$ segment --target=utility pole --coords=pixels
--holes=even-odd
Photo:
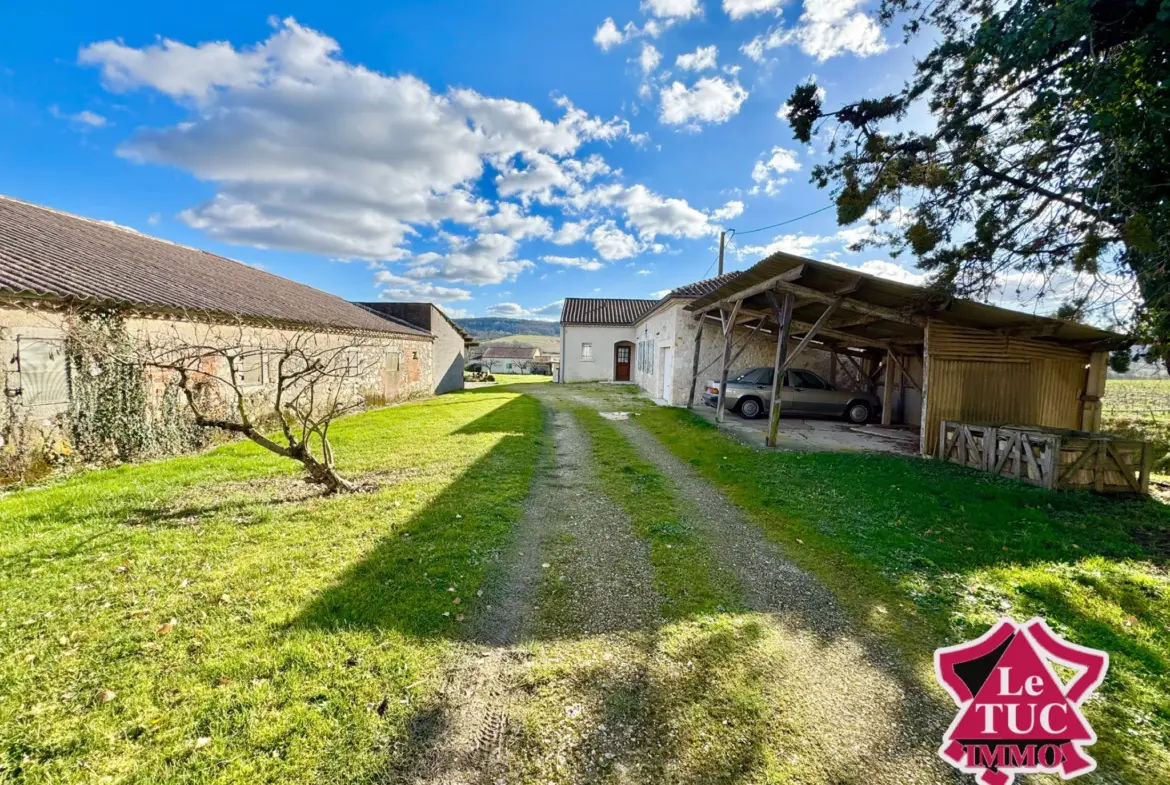
[[[726,234],[725,230],[720,232],[720,240],[718,262],[718,275],[722,277],[724,270],[724,254]]]

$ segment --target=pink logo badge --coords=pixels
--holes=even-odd
[[[981,785],[1012,785],[1016,774],[1056,773],[1066,780],[1094,770],[1097,764],[1083,749],[1097,740],[1079,707],[1103,680],[1109,663],[1107,653],[1069,643],[1055,635],[1039,617],[1021,625],[1004,617],[993,629],[975,641],[935,651],[935,674],[960,709],[945,735],[938,754],[946,761],[965,773],[974,774]],[[1063,683],[1051,665],[1054,661],[1077,671],[1068,684]]]

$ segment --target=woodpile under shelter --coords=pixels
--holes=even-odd
[[[859,273],[848,268],[777,252],[686,306],[696,320],[712,320],[722,327],[723,381],[736,350],[736,337],[747,331],[770,334],[776,343],[774,385],[784,376],[781,372],[806,352],[827,352],[832,383],[865,388],[878,394],[882,402],[881,423],[918,429],[922,454],[934,455],[943,421],[1008,424],[1094,431],[1099,430],[1109,351],[1122,341],[1118,334],[1090,326],[942,295],[930,289]],[[773,388],[768,443],[774,445],[778,434],[781,396]],[[699,371],[692,373],[692,398]],[[703,340],[704,330],[697,330],[695,342]],[[722,399],[716,417],[723,420]]]

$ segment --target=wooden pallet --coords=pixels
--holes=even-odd
[[[938,458],[1054,490],[1079,489],[1099,492],[1148,494],[1152,451],[1146,442],[1105,434],[1052,428],[943,421],[940,429]]]

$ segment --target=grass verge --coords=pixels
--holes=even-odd
[[[435,688],[441,662],[474,600],[492,554],[519,516],[542,440],[540,407],[531,398],[492,388],[355,416],[334,426],[340,471],[381,487],[374,493],[324,498],[297,476],[296,467],[249,444],[235,444],[207,454],[97,472],[0,497],[0,575],[6,593],[0,621],[0,779],[27,782],[259,783],[348,783],[375,780],[413,711]]]
[[[645,410],[639,422],[740,505],[795,562],[815,573],[862,622],[894,639],[911,658],[924,681],[933,682],[929,660],[935,646],[974,638],[1004,614],[1022,620],[1038,614],[1074,642],[1107,650],[1111,656],[1111,671],[1099,695],[1086,708],[1100,739],[1093,752],[1111,770],[1124,772],[1132,782],[1164,781],[1170,774],[1170,578],[1167,573],[1170,511],[1155,502],[1098,498],[1089,494],[1053,493],[946,464],[878,455],[756,451],[724,435],[709,423],[683,410]]]

